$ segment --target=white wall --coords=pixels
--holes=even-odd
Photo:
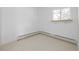
[[[2,43],[6,43],[16,40],[16,29],[15,25],[16,27],[15,18],[15,13],[13,8],[1,8],[1,13],[2,11],[1,18],[2,16],[1,21],[1,27],[2,25],[1,30],[2,30],[1,33],[1,39]]]
[[[78,28],[77,32],[78,44],[78,51],[79,49],[79,6],[78,9]]]
[[[16,12],[15,10],[16,14],[16,18],[17,22],[16,23],[17,27],[16,25],[17,31],[17,36],[18,36],[30,33],[38,31],[37,28],[37,9],[35,8],[30,8],[26,7],[28,8],[16,8]]]
[[[42,31],[43,24],[41,23],[43,23],[42,14],[43,11],[41,7],[37,7],[37,17],[38,15],[37,19],[38,17],[37,24],[38,31]]]
[[[0,45],[1,43],[1,7],[0,9]]]
[[[32,32],[36,32],[37,30],[37,24],[36,26],[37,20],[37,12],[36,8],[13,8],[9,7],[11,8],[8,7],[4,8],[6,7],[2,8],[1,9],[2,15],[1,13],[2,20],[1,18],[2,22],[1,21],[2,25],[2,29],[1,27],[2,31],[1,33],[2,37],[2,40],[1,38],[2,42],[2,43],[6,43],[16,40],[16,37],[22,35],[27,34]]]
[[[20,8],[21,7],[17,8],[18,7],[13,8],[5,7],[7,8],[3,7],[5,8],[0,8],[1,12],[0,16],[1,14],[1,21],[0,19],[1,23],[1,31],[0,29],[1,33],[1,39],[3,43],[4,43],[16,40],[16,37],[22,35],[27,34],[33,32],[39,31],[43,31],[58,35],[68,37],[73,39],[77,39],[77,15],[78,11],[77,8],[71,8],[71,12],[72,16],[71,14],[73,20],[74,21],[69,23],[69,22],[66,23],[62,22],[58,22],[54,23],[56,22],[51,22],[52,16],[52,10],[54,9],[58,9],[56,8],[51,8],[53,7],[49,8],[41,8],[43,7],[37,8],[30,7],[24,8],[26,7],[22,8],[24,7]]]
[[[52,10],[56,9],[60,9],[56,7],[53,7],[55,8],[49,7],[45,8],[47,7],[39,9],[40,10],[39,15],[40,13],[40,18],[42,25],[41,30],[45,31],[46,32],[47,32],[58,35],[70,38],[75,39],[77,39],[77,17],[78,9],[76,8],[71,8],[71,16],[73,20],[73,22],[51,22],[52,18]]]

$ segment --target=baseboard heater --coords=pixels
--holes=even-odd
[[[18,36],[17,40],[18,38],[18,40],[29,37],[34,35],[41,34],[49,36],[53,38],[59,39],[65,41],[75,44],[77,44],[77,41],[74,39],[69,38],[57,35],[46,32],[42,31],[38,31],[36,32],[35,32],[27,34],[20,36]]]

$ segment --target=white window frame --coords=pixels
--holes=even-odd
[[[71,9],[69,8],[59,8],[61,9],[56,9],[52,11],[53,17],[52,15],[52,21],[72,21],[71,16]],[[62,19],[61,15],[62,17],[62,10],[65,9],[69,9],[69,17],[68,15],[69,19]],[[60,10],[60,18],[59,16],[60,19],[59,20],[55,20],[53,16],[55,16],[54,15],[54,11],[56,10]]]

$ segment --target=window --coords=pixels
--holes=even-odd
[[[60,10],[54,10],[53,13],[53,20],[60,20]]]
[[[62,8],[64,9],[53,10],[53,21],[57,21],[66,20],[71,20],[70,9],[71,8]]]

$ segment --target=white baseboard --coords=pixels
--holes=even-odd
[[[57,35],[46,32],[42,31],[39,31],[35,32],[27,34],[20,36],[17,38],[18,40],[21,39],[35,35],[39,34],[43,34],[51,37],[65,41],[75,44],[77,44],[77,41],[74,39],[69,38]]]
[[[74,39],[69,38],[57,35],[46,32],[42,31],[39,31],[35,32],[27,34],[20,36],[19,36],[15,39],[18,39],[13,41],[3,44],[5,43],[0,43],[0,47],[1,46],[14,42],[18,42],[16,41],[18,40],[29,37],[34,35],[41,34],[49,36],[53,38],[54,38],[68,42],[72,43],[77,45],[77,41]]]
[[[66,37],[61,36],[53,34],[47,32],[41,31],[41,35],[42,34],[55,38],[58,39],[69,42],[75,44],[77,44],[77,41],[74,39],[73,39]]]
[[[33,32],[28,34],[22,35],[17,37],[18,40],[28,37],[41,33],[38,31],[37,32]]]

